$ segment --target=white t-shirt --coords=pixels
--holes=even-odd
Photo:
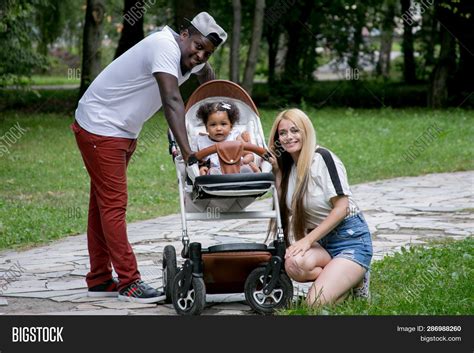
[[[308,188],[305,199],[303,203],[305,209],[308,217],[308,222],[305,229],[314,229],[327,217],[333,208],[330,199],[341,194],[348,196],[349,202],[349,213],[347,217],[357,214],[360,210],[354,200],[348,183],[346,170],[340,159],[333,153],[328,151],[331,155],[334,162],[337,175],[332,176],[337,177],[340,182],[340,189],[336,190],[333,183],[328,167],[320,153],[315,153],[311,167],[310,176],[308,183]],[[293,165],[289,176],[287,197],[286,201],[288,209],[292,211],[291,203],[295,189],[296,181],[296,165]]]
[[[210,139],[208,135],[198,135],[196,138],[196,144],[198,151],[216,144],[217,142]],[[206,160],[210,159],[210,165],[211,167],[220,168],[219,158],[218,157],[217,153],[215,153],[208,156],[204,159]],[[240,134],[240,131],[237,129],[232,129],[227,137],[224,141],[235,141]]]
[[[145,122],[162,107],[162,103],[158,85],[153,74],[159,72],[167,73],[177,77],[179,86],[188,79],[191,73],[195,73],[202,69],[205,64],[198,65],[183,76],[180,68],[181,51],[175,38],[178,34],[166,26],[163,30],[151,34],[124,53],[105,68],[92,83],[79,101],[75,116],[80,126],[91,133],[106,136],[129,138],[136,139]]]

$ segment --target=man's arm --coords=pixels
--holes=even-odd
[[[184,104],[179,89],[178,81],[176,77],[167,73],[159,72],[154,74],[154,76],[157,81],[159,88],[165,117],[170,128],[180,148],[184,160],[187,161],[189,156],[192,152],[189,143],[186,130],[185,119],[185,113]]]
[[[202,84],[208,81],[216,79],[215,78],[215,74],[212,68],[208,62],[206,62],[205,66],[199,71],[196,73],[199,83]]]

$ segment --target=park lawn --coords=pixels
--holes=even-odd
[[[80,85],[80,79],[81,78],[77,77],[76,71],[72,71],[68,73],[66,69],[63,75],[33,75],[31,78],[31,85],[66,85],[75,84]]]
[[[67,69],[64,69],[64,74],[60,75],[33,75],[30,77],[22,77],[20,82],[26,85],[68,85],[75,84],[80,85],[80,78],[76,76],[76,71],[71,71],[68,73]],[[7,86],[13,84],[13,82],[7,82]]]
[[[304,302],[293,304],[288,310],[283,310],[278,314],[287,315],[470,315],[474,314],[474,238],[471,237],[461,241],[447,240],[425,246],[413,246],[408,249],[402,248],[401,252],[372,263],[371,276],[371,300],[356,299],[351,296],[340,304],[314,308],[309,308]]]
[[[63,114],[42,114],[3,112],[0,118],[0,136],[4,136],[12,127],[18,126],[27,131],[5,151],[4,146],[0,151],[0,248],[10,248],[44,242],[68,235],[82,233],[86,230],[89,181],[72,133],[69,128],[73,118]],[[474,169],[472,140],[474,135],[474,112],[462,109],[433,111],[423,109],[379,110],[329,109],[316,110],[305,108],[314,121],[319,143],[335,152],[345,164],[351,184],[402,176],[412,176],[436,172],[447,172]],[[166,122],[160,112],[146,124],[139,140],[137,151],[129,166],[128,178],[129,192],[129,204],[126,218],[129,222],[151,218],[179,211],[177,186],[175,170],[167,151]],[[424,140],[414,160],[404,158],[404,153],[427,131],[437,131],[433,139]],[[278,110],[261,110],[261,117],[266,137]]]

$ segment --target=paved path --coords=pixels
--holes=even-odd
[[[436,238],[462,239],[474,234],[474,171],[391,179],[352,186],[355,197],[364,213],[372,232],[374,248],[374,261],[411,244],[421,244]],[[47,245],[23,251],[6,251],[0,253],[0,288],[3,292],[0,302],[0,314],[99,315],[176,315],[171,305],[163,305],[126,303],[113,299],[87,298],[84,277],[88,268],[88,257],[85,234],[71,237]],[[161,259],[163,247],[171,243],[180,251],[180,215],[171,215],[128,225],[129,237],[138,258],[139,268],[144,279],[156,287],[161,287]],[[205,246],[223,242],[263,242],[267,225],[267,221],[233,220],[216,222],[190,222],[191,241],[199,241]],[[202,314],[209,315],[230,315],[251,314],[250,308],[243,302],[243,295],[207,296],[209,304]],[[261,209],[269,207],[269,199],[253,203],[252,208]],[[2,280],[7,276],[14,279],[9,284]]]

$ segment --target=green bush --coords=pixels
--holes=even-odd
[[[38,90],[11,89],[7,90],[2,90],[0,98],[0,111],[6,110],[10,110],[26,112],[45,113],[65,113],[72,114],[77,106],[78,89],[48,90]]]
[[[290,85],[279,83],[270,86],[265,83],[256,83],[253,90],[252,97],[258,108],[280,109],[287,106],[305,104],[312,108],[333,107],[356,108],[377,108],[390,107],[394,108],[407,107],[425,107],[427,100],[427,84],[408,85],[401,83],[385,83],[374,80],[356,80],[352,81],[330,81],[294,83]],[[76,107],[78,95],[78,89],[48,90],[10,90],[1,90],[0,101],[0,110],[14,110],[27,112],[58,113],[72,113]],[[467,98],[453,95],[450,99],[450,106],[458,106],[464,101],[462,108],[474,107],[474,94]],[[180,87],[184,102],[199,85],[196,79],[191,79]]]
[[[427,107],[428,83],[422,83],[411,85],[393,82],[387,83],[375,80],[344,80],[342,81],[298,82],[287,84],[278,82],[270,86],[265,83],[255,84],[253,91],[253,98],[258,107],[279,108],[304,102],[316,108],[327,107],[377,108],[390,107],[394,108],[405,107]],[[463,97],[451,96],[449,106],[457,106],[463,101]],[[463,107],[474,107],[474,96],[463,103]]]

